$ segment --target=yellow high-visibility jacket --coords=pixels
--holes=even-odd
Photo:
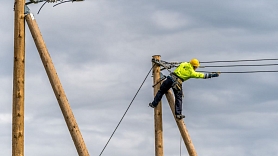
[[[205,74],[203,73],[198,72],[194,71],[193,67],[190,63],[186,62],[181,63],[176,69],[175,69],[173,73],[177,76],[183,80],[181,81],[185,81],[191,78],[205,78]]]

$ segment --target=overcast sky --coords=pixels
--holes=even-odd
[[[54,4],[46,4],[37,15],[42,3],[30,5],[31,12],[34,14],[78,124],[87,147],[91,156],[99,155],[151,67],[151,59],[153,55],[161,55],[161,60],[170,62],[175,61],[188,61],[192,58],[197,58],[201,61],[277,58],[278,46],[278,0],[235,0],[231,1],[215,0],[197,0],[156,1],[142,0],[138,1],[126,0],[87,0],[83,2],[69,3],[53,7]],[[227,74],[223,73],[217,78],[207,80],[191,79],[184,83],[183,114],[187,115],[184,120],[196,150],[199,156],[278,156],[278,137],[277,132],[278,110],[277,73],[233,74]],[[25,85],[25,156],[74,156],[78,155],[34,43],[26,24],[26,62]],[[153,98],[152,78],[150,74],[102,156],[150,156],[154,155],[154,128],[153,109],[147,106]],[[14,22],[13,1],[7,0],[1,3],[0,10],[0,73],[0,130],[0,156],[12,155],[12,124],[12,113]],[[180,134],[172,115],[165,97],[162,98],[163,107],[164,156],[180,156]],[[277,70],[276,66],[271,67],[216,68],[206,68],[206,70],[215,71]],[[182,142],[182,156],[188,156],[186,149]],[[278,63],[273,61],[260,63]],[[169,74],[164,70],[165,75]]]

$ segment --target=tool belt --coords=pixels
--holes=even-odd
[[[170,75],[173,81],[172,88],[178,90],[182,90],[182,81],[183,83],[182,79],[177,76],[173,73],[170,74]]]

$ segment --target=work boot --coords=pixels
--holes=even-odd
[[[181,119],[185,118],[185,116],[183,115],[176,115],[176,118],[180,120]]]
[[[154,108],[153,104],[151,103],[149,103],[149,107]]]

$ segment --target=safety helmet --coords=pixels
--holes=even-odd
[[[194,67],[199,67],[200,65],[199,61],[195,58],[194,58],[190,60],[190,64]]]

